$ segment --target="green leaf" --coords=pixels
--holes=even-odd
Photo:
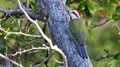
[[[115,54],[114,59],[118,60],[119,59],[120,61],[120,53],[116,53],[118,54]]]
[[[0,32],[0,35],[4,34]]]

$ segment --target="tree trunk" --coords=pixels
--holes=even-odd
[[[88,59],[84,59],[79,55],[78,51],[78,47],[75,43],[74,41],[70,36],[69,29],[68,29],[70,18],[70,17],[67,11],[65,4],[64,5],[61,1],[63,0],[42,0],[43,3],[45,7],[46,10],[47,8],[48,18],[48,24],[49,30],[52,36],[54,43],[55,44],[61,49],[62,49],[66,56],[67,56],[68,66],[71,67],[92,67],[91,61],[90,60],[88,56]]]

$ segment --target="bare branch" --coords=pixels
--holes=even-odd
[[[0,52],[0,57],[1,57],[10,62],[20,67],[24,67],[22,65],[16,62],[11,59],[10,59],[2,54]]]
[[[47,50],[49,50],[49,47],[45,46],[47,47],[33,47],[30,49],[25,50],[14,53],[16,54],[12,54],[10,55],[15,56],[19,54],[20,54],[20,55],[27,52],[35,50],[44,50],[42,49]]]
[[[5,20],[12,16],[19,15],[23,15],[23,13],[20,9],[16,8],[18,9],[10,9],[8,10],[0,8],[0,12],[4,13],[2,17],[0,17],[4,20]],[[40,12],[42,11],[35,13],[33,12],[32,9],[25,7],[24,8],[25,10],[33,20],[34,19],[40,20],[44,22],[47,21],[43,18],[47,16],[42,13]]]
[[[109,19],[105,17],[103,20],[105,21],[100,24],[98,24],[94,26],[90,26],[90,28],[93,28],[101,26],[107,23],[108,21],[109,23]]]
[[[62,56],[64,60],[65,64],[66,67],[68,67],[67,63],[67,59],[65,55],[62,50],[57,47],[55,44],[55,47],[52,43],[51,39],[46,36],[38,24],[37,21],[35,21],[29,17],[29,16],[25,10],[23,8],[19,0],[17,0],[18,4],[20,8],[26,16],[28,20],[32,22],[36,27],[41,34],[44,39],[46,39],[46,40],[49,44],[51,49],[52,49],[60,53]]]
[[[22,15],[23,14],[20,9],[10,9],[8,10],[0,8],[0,12],[4,13],[2,17],[1,16],[2,20],[6,20],[7,19],[11,16],[16,15]],[[28,11],[30,10],[25,9]]]
[[[33,65],[32,67],[39,67],[44,63],[50,59],[51,57],[55,52],[54,52],[51,54],[41,62]]]
[[[40,35],[36,35],[26,34],[22,32],[9,32],[0,27],[0,30],[6,33],[7,33],[7,35],[13,34],[18,35],[22,35],[32,37],[40,37],[38,38],[42,37]]]
[[[59,64],[63,64],[65,63],[58,60],[56,58],[55,61],[56,62]]]

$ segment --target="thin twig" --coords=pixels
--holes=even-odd
[[[17,52],[13,54],[10,55],[15,56],[19,54],[20,54],[20,55],[27,52],[35,50],[40,50],[40,49],[44,50],[42,49],[47,50],[50,48],[46,46],[47,47],[33,47],[30,49],[25,50]]]
[[[44,63],[51,58],[51,56],[56,52],[54,52],[51,54],[41,62],[38,64],[33,65],[32,67],[39,67]]]
[[[56,63],[60,64],[64,64],[65,63],[56,59],[54,59]]]
[[[34,35],[28,34],[21,32],[9,32],[0,27],[0,30],[6,33],[7,33],[7,35],[13,34],[16,35],[22,35],[32,37],[42,37],[39,35]]]
[[[101,26],[107,23],[108,21],[109,23],[109,19],[106,20],[106,21],[100,24],[94,26],[90,26],[90,28],[93,28]]]
[[[22,65],[16,62],[11,59],[10,59],[2,54],[0,52],[0,57],[1,57],[10,62],[20,67],[24,67]]]
[[[23,8],[20,1],[18,0],[17,1],[17,2],[19,6],[19,9],[20,7],[21,11],[23,11],[23,12],[29,21],[31,21],[36,27],[41,34],[44,39],[46,39],[46,40],[49,44],[51,49],[52,49],[60,53],[62,56],[64,60],[65,66],[68,67],[67,63],[67,59],[65,55],[62,50],[57,47],[55,44],[55,47],[52,43],[51,39],[46,36],[38,24],[37,21],[34,20],[30,18],[30,16],[28,14]]]

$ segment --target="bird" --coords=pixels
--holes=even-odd
[[[86,41],[87,33],[85,23],[83,19],[82,18],[82,13],[81,15],[80,11],[74,10],[69,10],[69,14],[71,19],[69,23],[69,30],[71,38],[74,40],[77,45],[79,55],[83,58],[86,58],[87,60],[88,56],[88,55],[86,47]]]

